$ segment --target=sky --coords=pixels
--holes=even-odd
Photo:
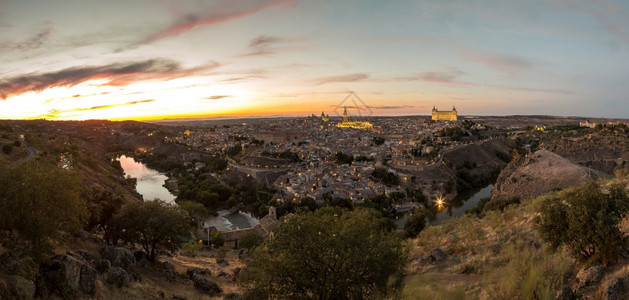
[[[629,118],[629,0],[423,0],[419,1],[345,0],[110,0],[106,1],[44,0],[0,0],[0,119],[82,120],[86,119],[137,120],[181,118],[318,115],[323,111],[331,115],[342,113],[338,106],[350,104],[348,111],[352,114],[353,102],[342,102],[353,90],[372,115],[429,115],[433,106],[446,111],[455,105],[460,115],[548,115]]]

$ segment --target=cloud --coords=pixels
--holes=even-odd
[[[368,109],[383,110],[391,110],[407,108],[414,108],[415,106],[408,105],[392,106],[365,106],[345,105],[340,105],[342,106],[336,105],[330,105],[331,107],[340,108],[354,109],[363,110],[367,108]]]
[[[46,114],[35,117],[38,118],[54,118],[64,114],[72,113],[76,112],[96,110],[107,109],[116,107],[127,106],[135,105],[144,103],[148,103],[156,101],[155,99],[147,99],[145,100],[140,100],[122,103],[102,105],[83,108],[76,108],[63,110],[55,109],[50,110]]]
[[[277,49],[272,47],[276,44],[281,43],[286,41],[284,38],[267,36],[261,35],[251,40],[247,48],[247,52],[241,56],[250,56],[269,55],[274,53]]]
[[[416,74],[408,76],[400,77],[395,78],[395,80],[400,81],[420,81],[440,83],[453,84],[461,84],[466,85],[471,83],[458,80],[456,79],[465,74],[463,71],[455,68],[451,68],[443,71],[429,71]]]
[[[550,93],[561,94],[572,94],[573,92],[568,90],[549,88],[540,88],[530,87],[514,86],[495,84],[489,84],[485,83],[481,84],[473,82],[460,80],[459,77],[467,74],[463,71],[452,67],[451,69],[443,71],[432,71],[395,78],[392,80],[401,81],[421,81],[466,86],[470,86],[488,88],[494,88],[503,90]],[[457,100],[464,100],[468,98],[461,98]]]
[[[353,73],[355,74],[350,74],[337,76],[323,77],[315,80],[316,84],[319,85],[327,84],[331,83],[350,82],[355,82],[362,81],[371,77],[367,74],[363,73]]]
[[[213,96],[203,98],[203,100],[217,100],[227,98],[233,97],[230,95],[215,95]]]
[[[489,53],[471,53],[465,55],[463,59],[481,64],[489,68],[496,70],[500,72],[512,74],[529,68],[533,65],[531,62],[519,57],[508,55]]]
[[[629,22],[627,18],[627,12],[618,6],[606,1],[566,0],[546,0],[549,2],[561,8],[569,9],[590,17],[597,21],[611,33],[617,35],[626,40],[629,40]]]
[[[10,43],[12,42],[2,43],[1,49],[13,51],[25,51],[39,48],[49,39],[52,34],[54,30],[54,25],[50,22],[46,22],[42,27],[37,29],[32,35],[21,41]]]
[[[0,99],[5,99],[9,97],[19,95],[28,92],[39,92],[49,88],[62,86],[69,87],[91,80],[100,79],[105,79],[109,81],[105,85],[112,85],[116,86],[125,85],[138,81],[161,79],[166,79],[187,76],[208,68],[212,68],[219,66],[215,62],[205,66],[191,69],[182,69],[178,63],[171,60],[161,59],[153,59],[145,61],[135,62],[116,63],[103,66],[96,66],[74,67],[54,72],[44,73],[33,73],[7,78],[0,80]]]
[[[237,1],[231,0],[225,0],[198,13],[191,13],[180,16],[176,22],[167,28],[156,33],[144,40],[143,43],[149,43],[161,39],[178,35],[200,25],[209,25],[222,23],[254,15],[258,13],[269,9],[288,6],[296,4],[299,0],[241,0]]]
[[[378,110],[391,110],[407,108],[413,108],[416,106],[406,105],[402,105],[400,106],[367,106],[370,108]]]

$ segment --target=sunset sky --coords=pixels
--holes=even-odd
[[[0,119],[148,119],[321,114],[322,110],[334,116],[334,108],[353,90],[376,115],[428,115],[434,104],[441,109],[450,109],[454,104],[461,115],[493,115],[534,114],[629,118],[629,0],[519,0],[515,1],[477,0],[384,1],[380,0],[217,0],[132,0],[85,1],[67,0],[0,0]]]

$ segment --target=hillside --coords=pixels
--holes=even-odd
[[[492,201],[505,201],[513,199],[525,199],[539,196],[554,190],[575,186],[582,184],[589,181],[609,177],[606,174],[574,163],[556,154],[546,150],[540,150],[527,157],[520,157],[511,162],[508,167],[503,170],[499,176],[492,191],[491,197]]]
[[[613,174],[613,171],[617,168],[625,166],[629,160],[629,135],[620,129],[613,130],[604,128],[595,130],[590,128],[574,131],[561,137],[552,136],[548,136],[543,139],[544,147],[549,150],[570,160],[581,165],[609,174]]]
[[[563,289],[584,298],[599,298],[609,291],[609,286],[620,278],[621,283],[627,284],[626,279],[629,274],[629,259],[625,256],[619,256],[619,262],[615,265],[602,269],[602,280],[591,283],[583,283],[583,272],[579,275],[580,270],[589,268],[588,264],[577,263],[570,255],[569,251],[564,248],[556,252],[551,251],[548,244],[543,242],[535,226],[534,220],[545,201],[562,195],[563,191],[550,193],[533,199],[525,199],[521,204],[508,206],[503,213],[499,210],[487,211],[481,219],[471,215],[448,221],[439,226],[429,227],[420,233],[419,237],[411,241],[411,260],[403,293],[405,299],[544,299],[554,299],[558,292]],[[621,225],[621,230],[626,237],[629,233],[629,220],[625,219]],[[626,291],[622,289],[611,299],[626,299]],[[617,180],[603,182],[603,189]],[[629,244],[625,243],[623,253],[629,248]],[[624,179],[620,182],[626,185],[628,180]]]

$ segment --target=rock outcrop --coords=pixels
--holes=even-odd
[[[606,177],[606,175],[602,173],[574,163],[556,154],[546,150],[540,150],[527,157],[521,157],[512,161],[500,174],[492,191],[491,196],[491,201],[506,201],[516,198],[520,199],[533,198],[547,193],[553,190],[561,189],[580,185],[599,178]]]
[[[117,267],[113,267],[108,271],[107,276],[107,283],[118,287],[129,286],[131,281],[131,279],[129,275],[123,268]]]
[[[37,283],[43,288],[47,287],[52,291],[66,291],[69,287],[73,290],[79,291],[85,294],[92,294],[95,287],[97,272],[92,266],[79,255],[69,252],[69,253],[56,255],[49,263],[45,264],[40,267],[40,282]]]
[[[192,276],[192,280],[194,283],[195,288],[207,294],[212,297],[220,295],[222,293],[222,289],[214,282],[205,278],[202,276],[198,274],[193,274]]]
[[[136,259],[133,252],[131,250],[120,247],[104,246],[99,249],[103,259],[109,260],[112,267],[119,267],[127,270],[136,263]]]
[[[591,285],[598,284],[603,277],[604,267],[599,265],[593,267],[585,268],[579,271],[576,277],[578,281],[579,288]]]

